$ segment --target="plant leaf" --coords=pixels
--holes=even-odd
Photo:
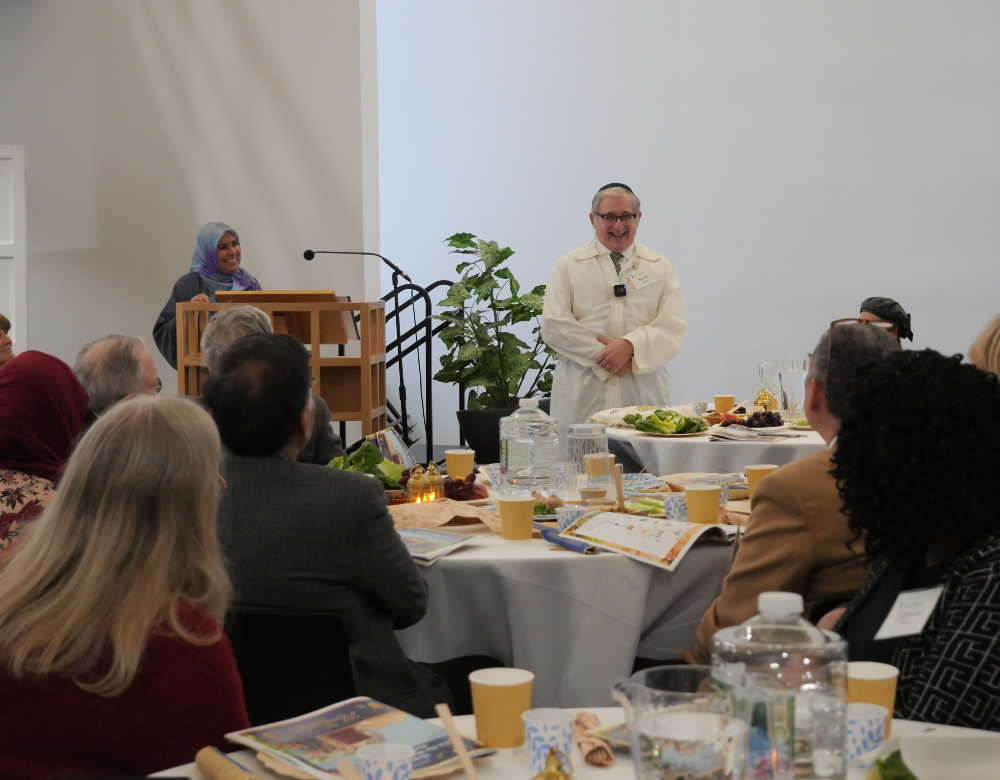
[[[473,240],[477,237],[470,233],[457,233],[445,240],[449,246],[455,249],[476,249],[476,244]]]

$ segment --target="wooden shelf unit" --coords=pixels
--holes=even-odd
[[[384,301],[354,303],[332,292],[292,291],[217,293],[218,303],[177,303],[178,372],[178,391],[180,395],[199,396],[208,375],[200,348],[201,337],[212,313],[241,305],[253,305],[268,314],[275,332],[296,335],[310,350],[311,373],[315,381],[313,392],[322,397],[330,408],[332,421],[359,421],[364,436],[386,428],[385,316]],[[360,356],[321,357],[321,345],[344,345],[350,340],[360,340]],[[355,327],[355,312],[361,316]]]

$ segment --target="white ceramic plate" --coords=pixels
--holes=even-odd
[[[641,431],[637,432],[642,435],[654,437],[669,438],[694,437],[701,436],[705,436],[709,435],[709,430],[694,433],[670,434],[657,433]]]

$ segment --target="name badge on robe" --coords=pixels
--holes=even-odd
[[[935,608],[943,591],[943,586],[934,588],[900,592],[885,620],[875,636],[874,640],[881,640],[920,634]]]
[[[638,290],[643,288],[653,283],[653,279],[648,270],[639,270],[629,274],[630,281],[634,288]]]

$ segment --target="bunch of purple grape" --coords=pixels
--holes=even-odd
[[[444,496],[457,501],[467,501],[482,498],[487,498],[489,494],[485,486],[476,483],[476,475],[471,473],[462,480],[455,480],[447,476],[444,481]]]
[[[777,412],[770,410],[765,411],[757,411],[741,420],[737,419],[723,420],[720,427],[726,427],[737,424],[749,428],[765,428],[778,427],[784,425],[782,417]]]

